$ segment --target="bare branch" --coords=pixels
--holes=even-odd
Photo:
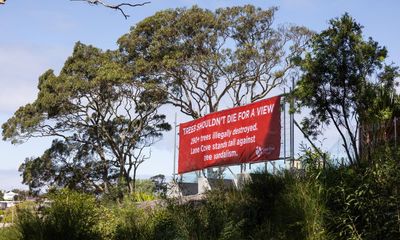
[[[123,8],[124,7],[136,7],[143,6],[150,3],[149,1],[146,2],[133,4],[129,3],[110,4],[105,2],[101,0],[69,0],[72,1],[81,1],[86,2],[92,5],[101,5],[108,8],[120,11],[123,16],[124,16],[126,20],[129,16],[130,15],[126,14]]]

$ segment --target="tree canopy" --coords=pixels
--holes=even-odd
[[[378,123],[393,117],[398,108],[395,103],[398,99],[395,93],[395,79],[398,75],[397,67],[384,64],[387,57],[387,50],[371,38],[364,40],[362,33],[362,26],[356,22],[350,15],[344,14],[341,18],[337,18],[330,21],[329,28],[314,36],[310,42],[311,49],[299,63],[302,71],[302,75],[296,87],[295,96],[298,101],[299,106],[307,106],[310,110],[310,116],[303,119],[303,130],[313,136],[319,135],[322,129],[332,123],[340,135],[349,163],[358,163],[360,159],[359,143],[360,139],[360,127],[373,122]]]
[[[118,52],[104,51],[77,42],[73,54],[65,63],[63,68],[58,76],[51,70],[46,71],[39,79],[39,92],[37,98],[34,102],[19,108],[15,113],[2,127],[4,140],[10,140],[14,143],[22,142],[33,137],[44,137],[48,136],[57,138],[41,158],[28,160],[20,167],[24,172],[24,181],[34,187],[39,187],[43,184],[52,184],[62,186],[81,186],[86,190],[106,192],[111,181],[117,180],[124,183],[129,191],[133,191],[135,175],[137,168],[148,156],[147,148],[162,135],[162,131],[169,130],[170,126],[165,120],[165,116],[157,113],[158,107],[165,101],[165,94],[150,81],[145,83],[135,80],[131,72],[120,62],[120,58]]]
[[[274,25],[274,18],[277,8],[272,8],[264,10],[250,5],[245,6],[221,8],[214,11],[205,10],[195,6],[189,9],[181,8],[161,11],[132,27],[130,32],[119,39],[120,50],[129,68],[143,79],[159,79],[160,85],[169,93],[167,102],[179,108],[183,113],[195,118],[201,117],[205,114],[216,111],[221,107],[232,107],[255,101],[263,98],[274,88],[282,83],[294,67],[292,59],[302,54],[306,42],[311,34],[306,28],[292,25]]]

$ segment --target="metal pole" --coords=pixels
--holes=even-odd
[[[284,150],[283,153],[285,168],[286,166],[286,99],[287,101],[286,96],[286,88],[284,88],[284,94],[285,98],[283,102],[283,138],[284,138],[283,142],[283,146]]]
[[[173,176],[175,179],[176,173],[176,158],[177,142],[177,113],[175,113],[174,130],[174,151],[173,168]]]
[[[395,147],[397,147],[397,117],[394,117],[394,137]]]
[[[275,170],[274,161],[272,161],[270,162],[272,169],[272,174],[275,174]]]
[[[293,114],[294,103],[293,94],[290,101],[290,154],[291,166],[293,169],[294,165],[294,112]],[[291,91],[291,93],[293,93],[294,87],[294,78],[292,78],[292,85],[290,89]]]

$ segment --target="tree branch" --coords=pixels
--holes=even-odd
[[[123,9],[123,7],[136,7],[143,6],[150,3],[149,1],[141,3],[134,4],[128,3],[111,4],[105,2],[101,0],[69,0],[72,1],[81,1],[86,2],[92,5],[101,5],[107,8],[108,8],[120,11],[121,13],[125,18],[126,19],[130,16],[128,15],[127,15]]]

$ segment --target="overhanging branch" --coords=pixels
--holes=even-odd
[[[130,16],[124,12],[123,6],[124,7],[136,7],[143,6],[150,3],[149,1],[141,3],[131,4],[133,3],[127,3],[111,4],[105,2],[101,0],[69,0],[72,1],[81,1],[86,2],[92,5],[101,5],[108,8],[120,11],[121,13],[125,18],[126,19]]]

